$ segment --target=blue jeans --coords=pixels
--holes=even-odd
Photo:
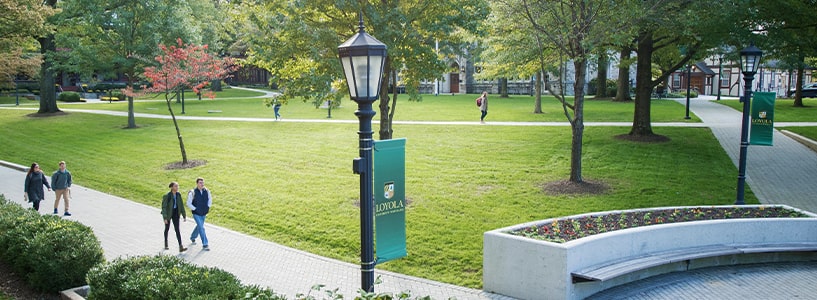
[[[193,217],[196,224],[196,226],[191,235],[191,240],[197,239],[196,238],[200,235],[201,237],[203,247],[208,245],[208,241],[205,230],[204,225],[206,217],[207,216],[196,215],[198,214],[193,214]]]

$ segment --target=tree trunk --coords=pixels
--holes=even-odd
[[[633,124],[629,135],[643,136],[654,135],[651,126],[651,97],[653,85],[652,80],[651,60],[653,49],[653,37],[652,32],[643,32],[639,34],[637,50],[637,58],[636,89],[635,107]]]
[[[630,74],[629,69],[630,65],[629,61],[631,54],[631,47],[625,46],[622,50],[620,56],[619,69],[619,73],[617,85],[617,92],[614,101],[621,102],[632,101],[630,94]]]
[[[584,130],[583,119],[584,86],[586,82],[585,76],[587,71],[587,66],[585,58],[576,58],[574,61],[575,76],[574,95],[574,119],[571,123],[572,131],[572,135],[570,177],[570,182],[579,183],[583,182],[582,175],[582,153],[583,131]]]
[[[543,73],[541,70],[537,72],[535,80],[535,104],[534,113],[539,114],[543,113],[542,108],[541,102],[542,90]]]
[[[221,79],[217,79],[219,80],[212,80],[210,86],[210,90],[214,92],[219,92],[223,90],[222,88]]]
[[[56,98],[55,79],[51,61],[48,57],[48,53],[56,50],[53,33],[38,39],[41,47],[41,52],[43,55],[43,61],[41,65],[40,76],[40,107],[37,113],[54,113],[60,111],[57,106]]]
[[[802,89],[804,78],[804,60],[801,56],[800,62],[797,67],[796,86],[796,90],[795,90],[793,106],[796,107],[804,107],[802,99]]]
[[[178,139],[179,141],[180,149],[182,157],[182,164],[185,165],[189,162],[188,161],[182,135],[180,133],[180,129],[177,122],[175,115],[172,109],[171,101],[172,100],[168,97],[169,93],[165,93],[166,102],[174,125],[176,130]]]
[[[392,138],[392,134],[393,132],[391,126],[390,113],[390,98],[388,92],[388,88],[391,83],[391,78],[392,66],[392,61],[390,57],[387,57],[384,62],[382,83],[380,91],[380,103],[379,105],[380,121],[379,140],[388,140]]]
[[[508,98],[508,79],[506,78],[500,78],[499,81],[499,90],[500,98]]]
[[[596,93],[595,98],[605,98],[608,96],[607,85],[606,85],[608,74],[608,69],[609,59],[606,52],[602,50],[602,53],[599,54],[597,68]]]

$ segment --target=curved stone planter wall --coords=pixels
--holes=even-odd
[[[521,299],[582,299],[607,288],[659,274],[680,270],[679,265],[666,265],[600,282],[572,283],[571,273],[593,266],[644,254],[686,248],[722,245],[737,245],[791,243],[817,243],[817,214],[800,211],[814,218],[765,218],[716,220],[672,223],[639,227],[600,234],[560,244],[512,235],[506,232],[553,221],[554,219],[543,220],[489,231],[484,234],[483,289],[487,292],[493,292]],[[750,255],[708,258],[701,259],[693,264],[685,263],[683,269],[767,261],[782,261],[803,259],[796,256],[763,253],[758,255]],[[614,212],[605,212],[582,215],[593,216]],[[817,257],[814,252],[809,252],[807,259]],[[793,210],[798,209],[780,205]]]

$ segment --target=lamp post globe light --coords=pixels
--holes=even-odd
[[[350,93],[350,98],[358,104],[358,108],[355,113],[359,120],[359,157],[353,160],[353,172],[360,175],[361,271],[361,288],[368,292],[374,292],[374,269],[376,262],[374,255],[373,223],[374,215],[373,172],[373,133],[371,122],[376,113],[372,107],[372,103],[378,99],[383,71],[384,62],[387,54],[387,46],[365,32],[361,14],[359,24],[359,32],[338,47],[338,52]]]
[[[752,94],[752,90],[751,85],[758,68],[762,55],[762,51],[753,45],[750,46],[740,51],[740,66],[744,81],[744,94],[741,100],[743,104],[741,135],[741,141],[739,157],[739,173],[738,177],[736,206],[745,204],[744,199],[745,180],[747,153],[749,143],[748,141],[749,117],[750,102]]]

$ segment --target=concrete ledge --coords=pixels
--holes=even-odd
[[[89,290],[89,286],[88,285],[80,287],[65,290],[60,293],[60,300],[82,300],[86,299]]]
[[[589,267],[645,255],[686,248],[725,245],[785,244],[798,243],[817,243],[817,215],[784,205],[777,206],[803,212],[813,218],[772,218],[730,219],[672,223],[639,227],[600,234],[563,243],[554,243],[508,234],[509,231],[544,223],[551,223],[553,219],[532,222],[489,231],[484,234],[483,291],[497,293],[521,299],[582,299],[601,291],[622,284],[665,273],[703,267],[749,263],[808,260],[817,260],[817,253],[809,252],[805,255],[775,252],[727,255],[714,257],[708,257],[658,266],[618,277],[608,281],[573,283],[571,273],[580,271]],[[620,213],[622,211],[614,211],[581,215],[585,216]],[[632,211],[647,211],[667,208],[651,208]]]
[[[817,142],[808,138],[787,130],[780,130],[781,133],[799,142],[809,148],[813,151],[817,152]]]

